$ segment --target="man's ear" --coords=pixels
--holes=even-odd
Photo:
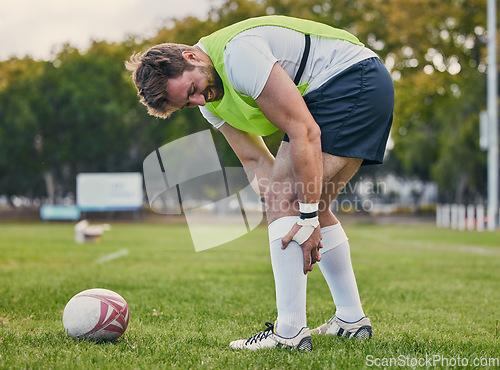
[[[183,58],[187,61],[193,63],[191,62],[195,62],[199,61],[199,58],[195,51],[183,51],[182,54]]]

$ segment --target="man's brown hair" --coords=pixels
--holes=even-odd
[[[131,71],[133,81],[138,90],[138,94],[141,98],[140,100],[148,109],[149,114],[162,118],[167,118],[177,109],[171,106],[166,97],[169,79],[181,76],[183,72],[193,70],[195,67],[183,58],[182,51],[192,51],[193,47],[188,45],[169,43],[164,43],[152,47],[143,54],[133,54],[125,64],[127,70]]]

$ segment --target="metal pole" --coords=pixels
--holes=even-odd
[[[488,38],[487,53],[488,57],[487,90],[487,104],[489,127],[488,170],[488,230],[492,231],[496,230],[499,204],[498,201],[498,193],[499,189],[498,184],[499,173],[498,128],[498,113],[497,54],[497,33],[496,4],[496,0],[487,0],[487,26]]]

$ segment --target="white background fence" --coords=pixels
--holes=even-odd
[[[493,219],[499,215],[498,210],[487,210],[483,204],[475,205],[451,204],[438,204],[436,208],[436,226],[439,228],[449,228],[459,230],[467,230],[471,231],[476,230],[481,232],[486,229],[493,230],[492,223],[488,223],[488,219]]]

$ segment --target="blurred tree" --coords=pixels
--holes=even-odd
[[[37,157],[40,141],[36,135],[37,131],[37,123],[36,112],[33,108],[33,102],[39,99],[33,85],[43,72],[46,62],[36,62],[29,58],[21,59],[13,58],[0,64],[0,163],[0,194],[13,195],[11,194],[34,195],[38,194],[43,187],[43,181],[40,175],[40,162]]]
[[[379,2],[382,14],[386,21],[382,28],[384,33],[377,41],[387,50],[386,64],[390,66],[395,83],[396,91],[395,119],[392,134],[395,141],[394,150],[407,174],[438,182],[443,200],[456,202],[481,201],[485,193],[486,155],[479,151],[478,141],[479,125],[479,112],[486,107],[486,49],[485,44],[486,2],[481,0],[455,0],[448,2],[433,0],[414,0],[410,2],[398,0]]]
[[[143,109],[137,101],[135,91],[128,74],[123,67],[123,61],[131,52],[126,46],[95,42],[85,54],[67,45],[61,50],[53,62],[42,62],[42,67],[27,72],[18,78],[12,78],[0,92],[0,104],[3,108],[0,113],[2,149],[6,155],[1,157],[0,168],[7,176],[2,176],[0,193],[13,194],[31,193],[38,196],[46,195],[50,201],[75,191],[75,177],[78,172],[94,172],[139,171],[144,157],[141,139],[137,133],[141,125],[154,120],[143,114],[134,114],[138,109]],[[45,188],[39,184],[42,178],[45,183]],[[140,116],[139,120],[133,119]]]
[[[225,0],[221,5],[211,9],[206,19],[188,18],[169,20],[156,36],[148,40],[130,37],[120,44],[94,42],[88,51],[82,52],[66,45],[52,62],[39,62],[26,58],[0,62],[0,194],[24,193],[41,194],[48,192],[63,194],[74,189],[74,176],[81,171],[140,171],[142,160],[152,151],[167,142],[209,127],[196,109],[179,111],[166,121],[148,116],[144,107],[139,103],[128,72],[123,68],[123,62],[134,52],[144,51],[153,44],[164,42],[196,43],[201,37],[227,25],[251,17],[268,14],[281,14],[312,19],[351,31],[364,43],[378,53],[393,76],[396,92],[395,120],[392,135],[395,144],[387,167],[403,171],[406,175],[439,182],[442,196],[448,199],[465,200],[480,199],[485,193],[486,155],[478,150],[478,112],[485,108],[486,52],[486,4],[484,0],[325,0]],[[224,166],[236,165],[238,161],[221,135],[213,131]],[[275,153],[281,139],[281,133],[265,139]]]

